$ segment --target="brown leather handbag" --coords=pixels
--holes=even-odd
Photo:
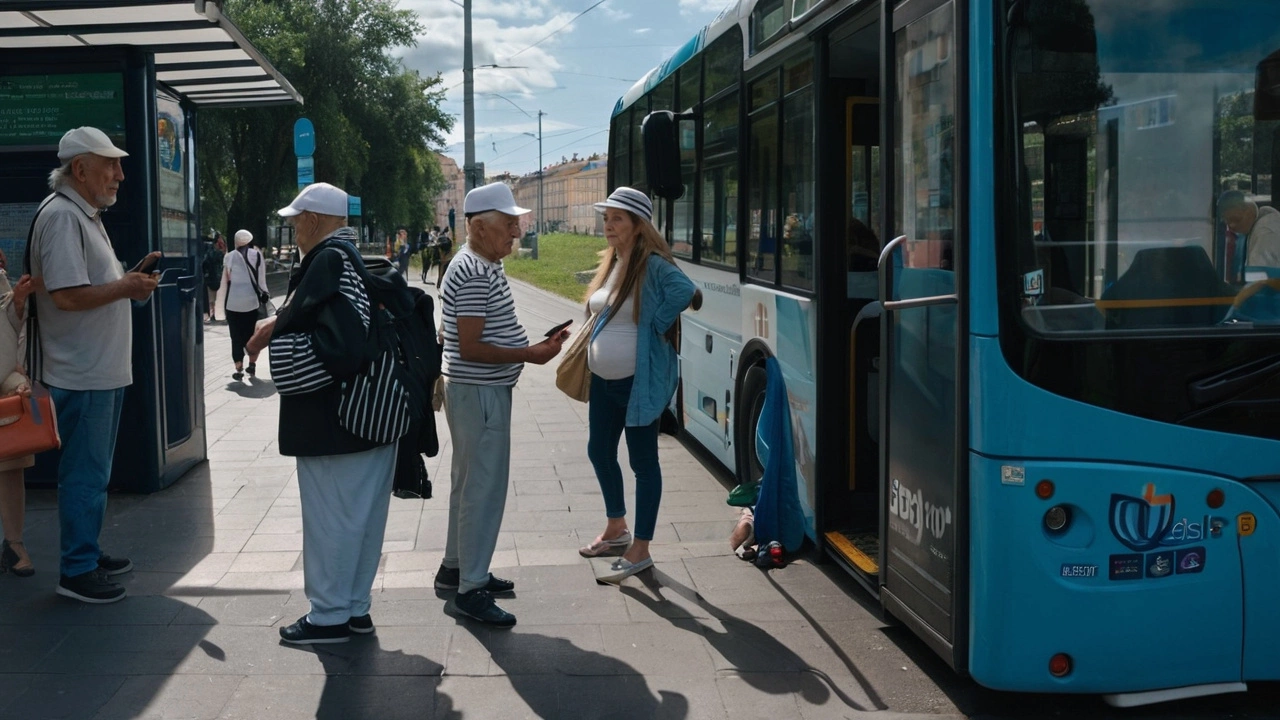
[[[59,448],[61,444],[53,400],[46,387],[34,382],[29,398],[16,394],[0,399],[0,461],[11,460]]]
[[[569,397],[584,403],[589,401],[591,378],[591,373],[588,366],[588,350],[593,329],[598,317],[597,312],[579,331],[570,344],[556,370],[556,386]]]

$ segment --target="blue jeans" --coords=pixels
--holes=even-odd
[[[102,553],[98,543],[105,514],[107,493],[125,389],[94,391],[75,391],[49,387],[56,409],[62,446],[58,472],[58,501],[61,541],[60,573],[66,576],[80,575],[94,570]]]
[[[595,470],[605,503],[607,518],[623,518],[626,514],[622,472],[617,459],[618,444],[625,431],[630,465],[636,477],[636,514],[633,532],[635,538],[648,541],[653,538],[662,490],[662,477],[658,457],[658,420],[644,427],[625,427],[626,414],[634,376],[618,380],[606,380],[592,373],[589,406],[589,436],[587,454]]]

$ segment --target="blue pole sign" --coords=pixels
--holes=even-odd
[[[297,182],[300,189],[315,182],[314,175],[314,159],[310,156],[297,157]]]
[[[361,197],[348,195],[348,214],[351,216],[361,216]]]
[[[299,119],[295,122],[294,129],[294,152],[297,157],[308,157],[314,155],[315,147],[315,131],[312,122],[308,119],[304,117]]]

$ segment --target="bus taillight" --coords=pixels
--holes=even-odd
[[[1049,672],[1055,677],[1063,677],[1069,674],[1072,670],[1072,660],[1070,656],[1064,653],[1058,653],[1051,657],[1049,664]]]
[[[1035,493],[1037,497],[1043,500],[1047,500],[1053,496],[1055,489],[1054,483],[1051,480],[1045,479],[1040,481],[1039,481],[1035,487]]]
[[[1206,501],[1209,508],[1216,509],[1221,508],[1225,501],[1225,495],[1223,490],[1216,488],[1209,492]]]

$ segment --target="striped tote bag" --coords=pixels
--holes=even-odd
[[[386,309],[378,308],[371,319],[369,329],[369,346],[377,348],[376,354],[360,371],[340,384],[339,423],[344,429],[361,438],[383,445],[396,441],[408,432],[411,418],[409,396],[400,375],[401,369],[395,357],[394,329]]]

